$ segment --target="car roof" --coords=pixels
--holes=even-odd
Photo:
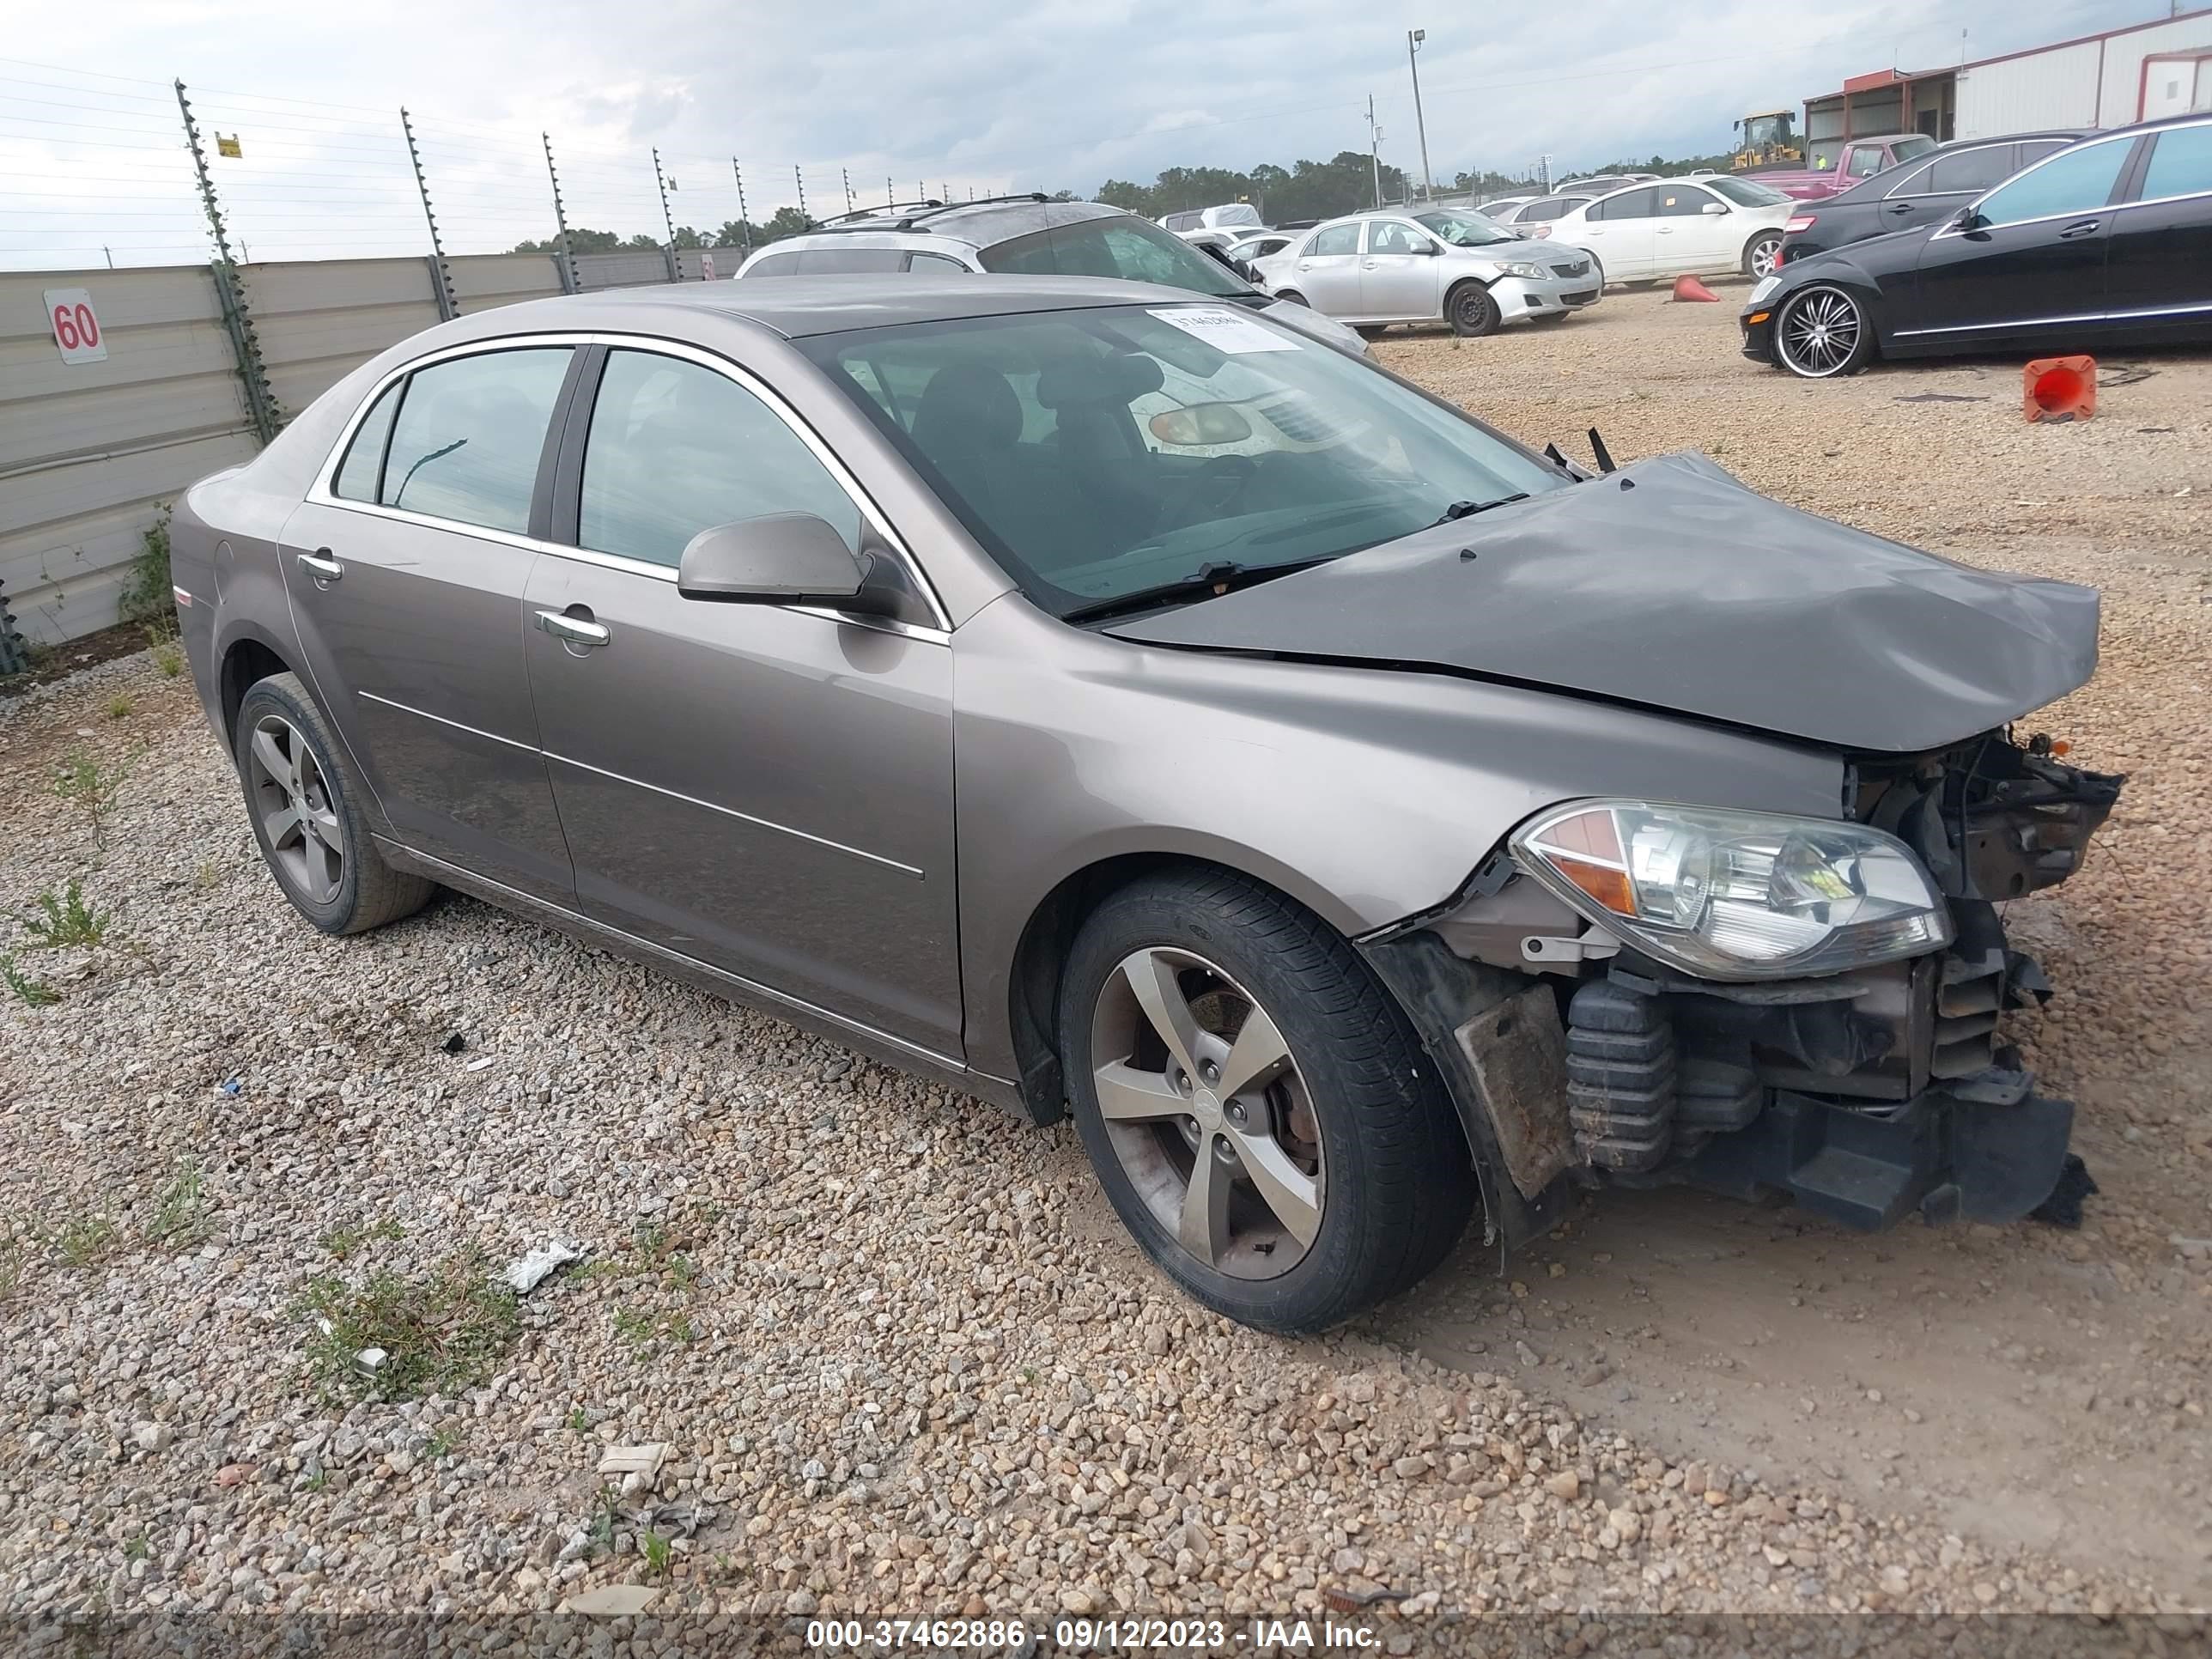
[[[612,329],[652,322],[640,331],[668,329],[684,312],[731,318],[793,338],[875,327],[1111,306],[1206,303],[1208,297],[1188,290],[1109,278],[999,275],[985,283],[967,274],[870,273],[765,277],[607,289],[521,302],[470,319],[496,326],[469,331],[477,337],[541,332],[553,328]]]
[[[1086,201],[1060,202],[1030,198],[1010,200],[947,204],[938,207],[908,205],[847,216],[811,227],[806,234],[843,234],[855,232],[894,233],[945,238],[980,247],[993,246],[1042,229],[1115,216],[1137,216],[1109,204]]]

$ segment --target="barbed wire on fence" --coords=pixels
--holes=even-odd
[[[872,204],[862,182],[880,162],[784,162],[584,142],[453,118],[410,106],[408,115],[274,94],[191,87],[192,110],[209,137],[210,171],[238,263],[556,250],[560,228],[547,155],[556,161],[565,220],[578,252],[753,245],[801,228],[807,220]],[[0,269],[59,270],[203,263],[216,258],[173,90],[164,83],[0,58]],[[1006,185],[964,180],[967,195],[998,193]]]

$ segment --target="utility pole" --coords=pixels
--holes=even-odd
[[[656,146],[652,151],[657,187],[664,213],[664,222],[667,234],[667,246],[672,261],[676,240],[672,211],[669,204],[666,183],[658,150]]]
[[[549,133],[542,131],[541,135],[551,187],[556,222],[557,240],[561,261],[560,269],[565,292],[574,294],[580,291],[580,275],[566,220],[562,198]]]
[[[1372,177],[1373,208],[1378,211],[1382,207],[1382,191],[1379,165],[1379,144],[1381,131],[1376,121],[1373,95],[1369,94],[1367,106],[1367,117],[1370,128],[1370,162]]]
[[[732,156],[732,161],[739,210],[739,223],[742,246],[749,252],[751,246],[750,237],[750,226],[745,198],[741,168],[736,157]]]
[[[803,172],[798,165],[794,164],[793,173],[798,193],[799,206],[802,216],[807,216]]]
[[[1424,29],[1413,29],[1407,33],[1408,58],[1423,171],[1423,197],[1425,200],[1432,197],[1433,191],[1418,76],[1417,51],[1426,37]]]
[[[438,283],[437,299],[442,319],[450,320],[460,314],[451,272],[446,258],[428,190],[423,167],[408,111],[403,106],[399,112],[418,192],[426,217],[433,249],[432,267]]]
[[[848,167],[841,167],[841,174],[847,206],[848,214],[853,213],[854,207],[854,196],[851,183]]]
[[[246,293],[231,252],[228,231],[208,167],[200,134],[184,83],[179,78],[173,85],[217,258],[213,269],[220,301],[246,394],[248,414],[263,444],[271,441],[283,423],[283,412],[271,388],[248,310]]]

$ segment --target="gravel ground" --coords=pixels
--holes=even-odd
[[[1500,1281],[1471,1246],[1422,1290],[1333,1338],[1285,1343],[1233,1328],[1176,1297],[1122,1240],[1066,1127],[1044,1133],[467,900],[360,939],[327,940],[295,919],[255,858],[228,767],[184,683],[142,654],[0,704],[0,912],[76,881],[108,921],[102,944],[45,951],[0,921],[0,947],[60,1000],[0,1007],[0,1606],[22,1617],[121,1610],[520,1612],[619,1583],[732,1614],[1322,1612],[1381,1586],[1413,1598],[1368,1615],[1398,1650],[1471,1613],[2018,1610],[2173,1616],[2212,1601],[2204,1364],[2212,1355],[2207,992],[2212,838],[2203,826],[2212,360],[2149,356],[2087,426],[2027,428],[2008,364],[1879,372],[1839,386],[1799,386],[1735,356],[1732,307],[1677,307],[1635,293],[1548,333],[1386,341],[1388,363],[1537,442],[1599,424],[1620,457],[1696,445],[1783,498],[1972,561],[2092,580],[2107,591],[2101,677],[2047,718],[2087,763],[2135,775],[2083,876],[2015,909],[2060,991],[2026,1042],[2082,1110],[2077,1139],[2103,1187],[2083,1231],[1953,1228],[1860,1239],[1782,1213],[1665,1194],[1599,1200]],[[590,1254],[483,1320],[483,1375],[401,1403],[350,1401],[307,1304],[502,1262],[558,1236]],[[72,751],[124,771],[103,848],[51,779]],[[665,1445],[651,1474],[599,1473],[609,1446]],[[1931,390],[1986,403],[1899,403]]]

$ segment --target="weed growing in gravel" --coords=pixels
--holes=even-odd
[[[398,1242],[405,1237],[405,1228],[396,1218],[386,1217],[362,1226],[333,1228],[324,1233],[319,1242],[324,1249],[341,1262],[346,1261],[366,1243]]]
[[[112,720],[119,720],[128,717],[135,709],[135,700],[126,693],[118,692],[109,698],[105,707],[107,716]]]
[[[123,621],[167,628],[173,635],[176,626],[170,548],[171,507],[163,503],[154,523],[142,532],[142,552],[135,558],[118,597],[118,614]]]
[[[52,793],[64,802],[76,806],[86,816],[97,848],[106,850],[108,823],[128,771],[125,766],[105,767],[97,758],[79,749],[70,751]]]
[[[360,1287],[349,1286],[332,1274],[311,1279],[296,1309],[299,1316],[313,1321],[319,1334],[307,1346],[307,1364],[328,1399],[412,1399],[431,1391],[450,1395],[484,1382],[520,1331],[520,1316],[512,1295],[489,1279],[488,1265],[479,1253],[471,1250],[446,1258],[424,1279],[410,1281],[391,1271],[375,1273]],[[360,1364],[359,1354],[372,1348],[383,1350],[386,1358],[374,1372]]]
[[[9,1302],[22,1284],[25,1261],[27,1254],[26,1238],[12,1233],[0,1239],[0,1305]]]
[[[180,1249],[203,1242],[211,1230],[211,1214],[204,1188],[204,1172],[197,1158],[188,1155],[179,1158],[174,1175],[161,1194],[153,1223],[147,1232],[149,1241]]]
[[[219,866],[211,860],[204,860],[196,869],[192,878],[195,886],[201,890],[210,890],[220,884],[222,878],[222,873]]]
[[[598,1494],[597,1505],[589,1533],[589,1542],[595,1553],[611,1550],[617,1528],[617,1515],[615,1491],[603,1486]]]
[[[60,895],[48,890],[37,896],[35,911],[25,913],[21,921],[37,945],[46,948],[99,945],[105,938],[110,917],[86,902],[79,882],[72,878]]]
[[[458,1433],[450,1429],[440,1429],[425,1444],[425,1454],[434,1462],[453,1454],[459,1448],[461,1443]]]
[[[118,1249],[122,1234],[111,1218],[100,1214],[74,1217],[54,1235],[53,1243],[63,1261],[70,1267],[82,1269],[96,1266]]]
[[[672,1555],[671,1541],[668,1538],[648,1528],[641,1534],[641,1545],[647,1572],[656,1576],[666,1574],[670,1568]]]
[[[124,1551],[126,1559],[133,1561],[147,1560],[150,1554],[150,1540],[145,1533],[142,1532],[134,1535],[125,1543]]]
[[[580,1436],[588,1433],[592,1425],[588,1414],[583,1407],[578,1406],[573,1409],[568,1419],[568,1425],[571,1431]]]
[[[0,981],[3,981],[9,993],[27,1006],[34,1007],[50,1006],[60,1000],[59,994],[45,983],[27,978],[18,968],[12,954],[0,953]]]

